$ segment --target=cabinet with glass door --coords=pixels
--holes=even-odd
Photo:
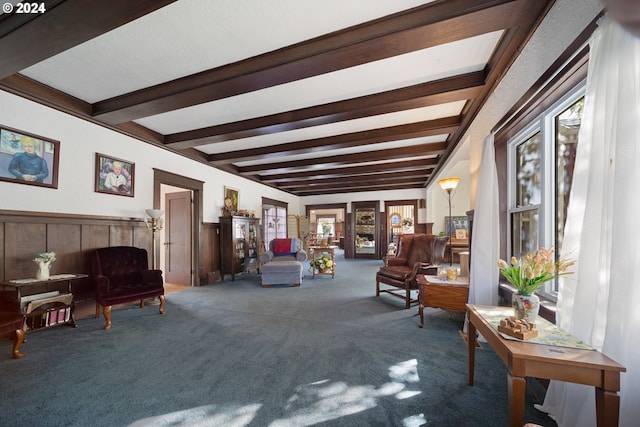
[[[259,227],[259,219],[246,217],[234,216],[229,217],[220,217],[220,242],[221,274],[223,279],[226,274],[230,274],[232,279],[235,280],[235,275],[244,273],[259,272],[259,250],[261,246]]]

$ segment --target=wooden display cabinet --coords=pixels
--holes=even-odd
[[[221,277],[224,281],[225,274],[230,274],[233,282],[235,279],[235,275],[240,274],[254,272],[259,272],[259,261],[260,249],[262,248],[259,218],[253,218],[237,216],[231,216],[229,217],[220,217],[220,255]]]

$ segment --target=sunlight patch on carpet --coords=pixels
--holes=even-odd
[[[253,404],[251,405],[208,405],[148,418],[136,421],[128,426],[131,427],[157,427],[183,425],[211,426],[242,427],[249,425],[254,418],[256,414],[262,406],[261,404]]]

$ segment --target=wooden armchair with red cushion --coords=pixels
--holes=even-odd
[[[21,345],[24,340],[24,318],[20,310],[19,302],[17,298],[17,293],[13,291],[0,291],[0,336],[9,336],[13,339],[12,356],[15,360],[24,356],[20,349]]]
[[[124,246],[97,249],[93,255],[92,265],[93,277],[95,288],[96,310],[96,318],[99,318],[99,306],[103,306],[103,312],[106,322],[104,329],[111,329],[111,309],[113,305],[128,303],[134,301],[140,301],[140,308],[144,307],[144,300],[156,297],[160,297],[160,314],[164,314],[164,307],[165,301],[162,271],[149,269],[147,250],[139,248]]]
[[[385,265],[376,273],[376,296],[380,296],[381,292],[405,299],[405,308],[408,309],[412,303],[418,302],[417,298],[411,299],[411,291],[418,289],[417,274],[424,274],[435,275],[442,261],[448,237],[443,237],[427,234],[401,234],[398,239],[396,256],[384,258]],[[382,289],[380,285],[386,285],[391,287]]]

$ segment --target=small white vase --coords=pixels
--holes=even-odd
[[[539,311],[540,303],[539,297],[535,294],[527,295],[522,295],[518,293],[512,294],[512,305],[514,309],[514,314],[517,320],[525,320],[529,322],[535,323]]]
[[[48,262],[38,262],[37,265],[38,265],[38,269],[36,273],[36,279],[39,280],[48,280],[50,276],[50,261]]]

